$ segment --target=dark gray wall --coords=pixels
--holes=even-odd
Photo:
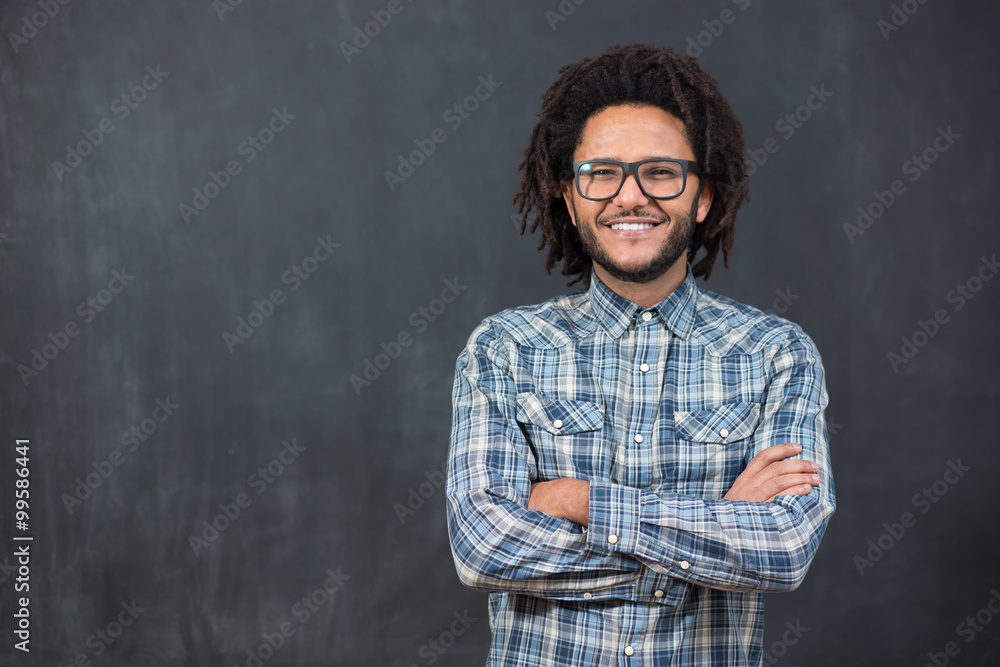
[[[0,244],[2,429],[0,655],[5,663],[133,665],[245,665],[268,633],[291,631],[266,665],[483,665],[489,636],[485,596],[460,586],[449,553],[439,472],[447,450],[453,363],[473,326],[490,313],[565,292],[565,278],[544,275],[537,237],[518,238],[511,217],[520,161],[544,93],[560,67],[617,43],[702,44],[701,64],[718,81],[743,121],[748,146],[759,159],[730,267],[700,285],[794,319],[814,338],[825,360],[838,509],[805,583],[797,592],[769,597],[766,644],[787,665],[921,665],[936,653],[939,664],[994,665],[1000,658],[1000,619],[984,608],[1000,585],[997,383],[998,281],[983,263],[1000,253],[997,214],[998,12],[988,2],[621,2],[400,2],[401,11],[348,61],[341,46],[389,2],[245,2],[220,15],[219,2],[4,2],[0,51]],[[13,650],[16,535],[30,534],[31,655]],[[16,530],[14,504],[15,439],[30,439],[30,530]],[[438,128],[443,143],[392,191],[384,175]],[[351,378],[402,334],[408,342],[369,385],[352,385]],[[500,83],[460,124],[444,112],[475,92],[481,77]],[[255,327],[237,332],[237,324],[278,288],[283,299]],[[442,656],[429,646],[465,612],[474,619]],[[865,228],[844,229],[888,190],[894,202]],[[458,297],[431,319],[422,315],[448,282],[459,282]],[[260,151],[241,143],[273,122],[277,131]],[[340,244],[305,263],[308,281],[287,273],[321,246]],[[397,513],[422,486],[429,498],[413,513]],[[801,108],[815,88],[832,94],[817,109]],[[787,622],[809,629],[792,644],[782,644]],[[117,618],[131,622],[109,646],[95,632],[117,633]],[[78,163],[66,150],[99,139]],[[934,162],[923,171],[905,163],[925,152]],[[224,186],[195,201],[214,173]],[[179,206],[205,205],[186,220]],[[215,538],[193,549],[190,536]]]

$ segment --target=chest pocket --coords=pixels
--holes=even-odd
[[[744,403],[728,404],[706,410],[674,413],[674,432],[676,441],[677,487],[679,491],[714,499],[723,497],[743,469],[749,438],[754,433],[760,418],[761,406],[753,401]]]
[[[572,477],[582,479],[597,479],[604,468],[610,467],[603,442],[605,411],[601,405],[593,402],[557,399],[534,393],[521,393],[516,395],[516,418],[535,458],[532,481],[545,481],[561,477]]]

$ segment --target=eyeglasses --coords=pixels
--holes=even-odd
[[[688,170],[699,176],[703,175],[697,162],[682,159],[666,158],[655,158],[631,163],[607,160],[573,162],[573,168],[578,192],[584,198],[590,200],[604,200],[614,198],[619,192],[628,173],[633,173],[640,189],[645,196],[656,199],[670,199],[678,197],[685,191]]]

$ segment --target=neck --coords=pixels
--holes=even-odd
[[[620,296],[639,305],[644,308],[648,308],[660,302],[676,289],[684,280],[687,274],[686,257],[686,252],[663,274],[652,281],[641,283],[622,281],[610,275],[601,267],[595,263],[593,267],[593,271],[607,287]]]

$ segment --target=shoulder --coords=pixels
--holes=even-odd
[[[485,318],[474,330],[469,339],[469,345],[483,345],[510,344],[536,348],[553,348],[567,345],[592,332],[596,325],[587,291],[579,291],[570,294],[553,297],[541,303],[510,308]]]
[[[766,313],[755,307],[709,290],[698,288],[695,305],[695,320],[691,335],[713,356],[724,356],[732,354],[755,354],[767,348],[781,349],[791,346],[803,346],[814,349],[814,344],[798,324],[772,313]]]

